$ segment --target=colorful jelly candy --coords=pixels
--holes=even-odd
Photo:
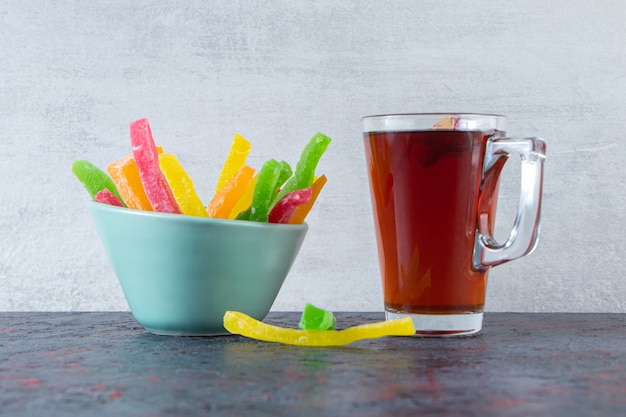
[[[245,165],[247,157],[251,149],[251,143],[240,134],[235,134],[227,157],[223,165],[223,167],[219,175],[216,187],[216,193],[218,193],[229,181],[232,177],[241,167]]]
[[[269,223],[288,223],[298,206],[305,204],[310,200],[312,193],[312,189],[310,188],[301,189],[293,191],[287,194],[276,203],[269,213],[268,220]]]
[[[281,186],[291,177],[292,177],[293,172],[291,166],[285,161],[280,161],[281,169],[276,185],[275,193],[279,193]]]
[[[336,320],[334,314],[331,312],[317,307],[311,304],[306,303],[299,324],[299,328],[306,330],[335,330],[336,324]]]
[[[147,119],[141,119],[131,123],[130,128],[130,137],[133,156],[138,168],[143,187],[154,211],[181,214],[181,210],[167,181],[159,166],[158,153],[152,135],[149,123]]]
[[[325,175],[321,175],[320,177],[316,179],[311,187],[312,191],[312,194],[308,202],[297,207],[294,212],[289,221],[290,224],[299,224],[303,223],[314,204],[322,189],[326,183],[327,179]]]
[[[119,193],[115,184],[111,178],[103,171],[88,161],[84,160],[78,160],[73,162],[71,170],[83,185],[93,199],[97,193],[106,188],[123,203],[123,200]]]
[[[274,159],[271,159],[264,163],[259,173],[258,179],[255,188],[251,205],[246,211],[237,216],[237,220],[247,220],[267,223],[272,202],[275,192],[278,180],[283,169],[282,164]]]
[[[257,320],[241,312],[227,311],[224,316],[223,321],[224,326],[229,332],[258,340],[301,346],[340,346],[347,345],[360,340],[390,336],[410,336],[416,334],[411,317],[350,327],[343,330],[305,330],[284,328],[267,324]]]
[[[283,186],[273,201],[278,201],[285,195],[297,189],[309,188],[313,182],[316,168],[318,163],[331,141],[329,137],[321,133],[316,133],[311,139],[304,149],[297,164],[293,175]]]
[[[119,192],[123,200],[129,208],[139,210],[152,211],[152,207],[147,197],[143,188],[136,163],[130,154],[117,161],[111,163],[105,168],[116,185]]]
[[[183,214],[201,217],[209,217],[203,203],[200,199],[196,191],[192,180],[184,169],[176,156],[169,153],[163,153],[158,156],[159,165],[172,191],[182,213]]]
[[[107,165],[108,175],[87,161],[80,160],[73,163],[72,170],[93,198],[103,189],[108,189],[115,199],[105,192],[98,197],[100,201],[115,205],[118,200],[124,208],[207,217],[265,222],[298,224],[303,222],[326,182],[325,175],[316,180],[315,169],[331,140],[320,132],[313,136],[301,154],[295,172],[286,161],[277,162],[273,159],[265,163],[259,173],[245,164],[252,145],[240,134],[234,135],[228,156],[219,175],[214,196],[205,208],[194,188],[193,182],[174,154],[163,154],[162,149],[155,144],[148,119],[140,119],[130,123],[130,140],[133,153]]]
[[[250,206],[252,202],[254,192],[258,178],[258,173],[256,173],[247,185],[245,190],[243,194],[240,198],[235,204],[228,218],[229,219],[234,219],[241,213],[246,211]]]
[[[105,188],[100,191],[94,196],[94,201],[101,203],[112,205],[120,207],[124,207],[124,206],[120,199],[116,196],[109,190],[109,189]]]
[[[239,169],[221,190],[216,193],[208,205],[206,210],[210,218],[220,218],[227,219],[231,213],[235,205],[243,196],[247,188],[255,173],[254,169],[246,165]]]

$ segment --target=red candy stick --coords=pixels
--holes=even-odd
[[[279,200],[270,212],[268,221],[271,223],[288,223],[295,211],[297,207],[308,202],[312,195],[312,191],[311,187],[306,188],[293,191],[287,194]]]
[[[94,196],[94,201],[101,203],[115,206],[124,207],[122,203],[119,198],[106,188],[105,188],[100,191]]]
[[[130,137],[133,155],[135,160],[144,189],[154,211],[169,213],[181,214],[182,213],[176,201],[172,191],[159,165],[158,154],[152,135],[150,127],[147,119],[141,119],[131,123],[130,128]]]

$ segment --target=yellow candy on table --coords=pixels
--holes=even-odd
[[[186,172],[175,155],[167,153],[163,153],[159,155],[159,165],[164,174],[178,204],[183,214],[201,217],[208,217],[206,209],[195,190],[192,180]]]
[[[347,345],[360,340],[390,336],[408,336],[415,335],[415,329],[411,317],[354,326],[343,330],[304,330],[284,328],[267,324],[257,320],[243,313],[234,311],[226,311],[223,321],[225,329],[232,333],[259,340],[299,346],[340,346]]]
[[[216,193],[220,191],[240,168],[245,165],[248,154],[249,155],[251,148],[250,142],[238,133],[234,135],[230,150],[219,176],[216,187]]]

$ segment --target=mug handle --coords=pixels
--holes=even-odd
[[[478,222],[474,248],[473,263],[475,268],[482,269],[502,264],[529,254],[535,249],[538,240],[543,178],[543,170],[546,146],[544,140],[538,137],[521,139],[494,136],[488,140],[485,153],[478,216]],[[496,210],[489,210],[489,206],[494,205],[497,198],[498,182],[501,170],[509,157],[514,154],[518,154],[521,159],[521,192],[518,210],[514,224],[507,241],[503,244],[498,243],[493,235],[493,223],[495,219],[491,219],[489,213]],[[485,205],[481,209],[481,202]]]

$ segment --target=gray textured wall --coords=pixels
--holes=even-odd
[[[509,116],[509,134],[545,137],[548,143],[542,233],[537,251],[527,258],[492,270],[487,308],[492,311],[626,311],[626,281],[623,257],[626,253],[626,153],[623,124],[626,113],[626,1],[394,1],[178,1],[50,1],[3,0],[0,4],[0,197],[0,310],[118,310],[128,308],[94,229],[86,207],[87,195],[69,171],[72,160],[84,158],[103,166],[129,152],[128,123],[138,118],[149,117],[157,141],[179,156],[205,196],[211,191],[234,132],[242,132],[255,146],[249,162],[258,166],[270,156],[295,161],[304,143],[318,130],[335,139],[319,167],[330,179],[309,220],[311,228],[303,249],[273,309],[300,310],[306,301],[335,310],[380,310],[381,296],[360,128],[360,116],[390,112],[455,111],[504,113]],[[507,168],[502,198],[501,231],[507,229],[517,203],[516,170]]]

